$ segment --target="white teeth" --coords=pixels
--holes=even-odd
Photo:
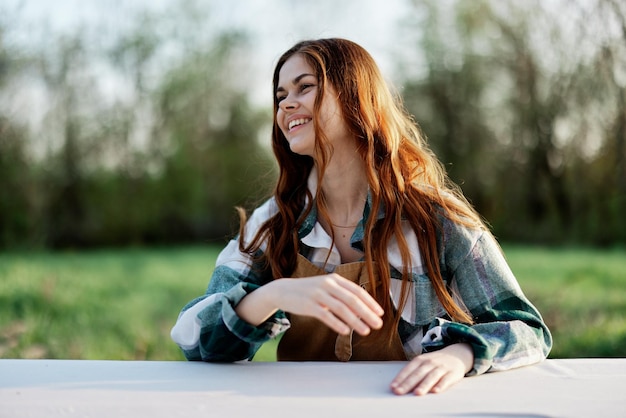
[[[301,119],[296,119],[291,121],[288,127],[290,131],[293,127],[307,123],[312,119],[305,118],[307,119],[303,118]]]

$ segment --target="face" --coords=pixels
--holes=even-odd
[[[292,151],[302,155],[315,156],[315,135],[314,124],[318,124],[330,141],[335,144],[348,138],[348,129],[343,119],[335,90],[327,85],[319,115],[315,121],[314,108],[315,99],[320,90],[317,76],[314,70],[300,54],[296,54],[287,60],[279,71],[279,77],[276,95],[279,103],[276,117],[278,125],[286,138]]]

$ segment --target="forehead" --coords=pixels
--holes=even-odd
[[[297,78],[304,74],[315,75],[315,71],[311,65],[306,60],[301,54],[295,54],[284,63],[279,72],[278,86],[283,87],[293,83]]]

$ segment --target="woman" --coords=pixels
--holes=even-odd
[[[418,395],[443,391],[464,377],[543,361],[551,348],[551,336],[540,315],[522,293],[495,240],[456,187],[449,182],[439,162],[427,146],[417,127],[388,89],[372,57],[357,44],[340,38],[299,42],[279,59],[274,74],[274,106],[273,149],[280,168],[274,195],[248,218],[241,209],[240,234],[221,252],[206,294],[185,306],[171,334],[189,360],[228,362],[251,358],[264,342],[283,333],[278,349],[278,360],[409,360],[390,385],[394,394],[414,393]]]

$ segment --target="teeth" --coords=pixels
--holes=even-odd
[[[305,118],[301,118],[303,119],[298,119],[292,120],[289,124],[289,129],[290,131],[293,127],[301,125],[309,122],[312,119]]]

